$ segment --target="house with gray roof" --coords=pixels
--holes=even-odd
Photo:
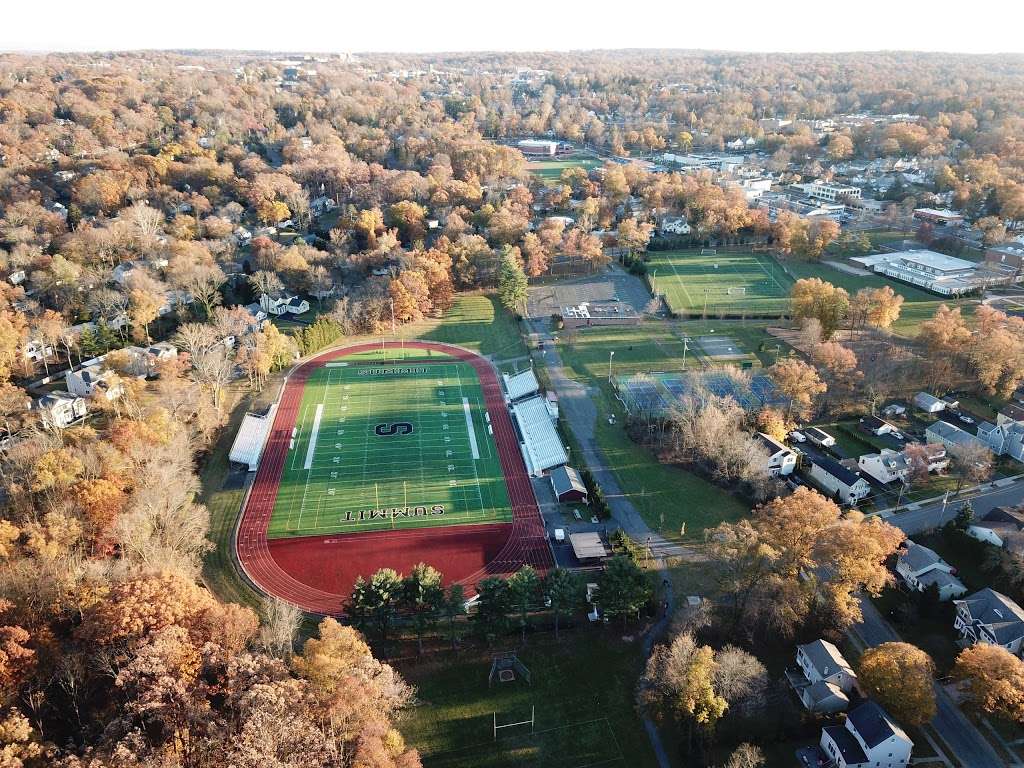
[[[977,435],[996,456],[1007,455],[1020,462],[1024,462],[1024,422],[1014,421],[1005,418],[1000,422],[995,424],[986,421],[978,425]]]
[[[915,591],[922,592],[933,586],[937,589],[941,602],[965,595],[968,588],[955,576],[955,569],[947,563],[935,552],[929,548],[908,540],[897,559],[896,571],[908,588]]]
[[[1009,507],[996,507],[980,519],[968,525],[967,534],[979,540],[1005,549],[1009,552],[1019,556],[1024,556],[1024,507],[1015,508]]]
[[[913,743],[904,731],[881,706],[872,701],[867,701],[849,712],[845,724],[824,727],[816,756],[819,765],[834,765],[841,768],[905,768],[910,762]]]
[[[985,643],[1002,646],[1013,654],[1020,654],[1024,641],[1024,609],[1009,597],[989,588],[985,588],[961,600],[954,601],[956,612],[954,627],[960,634],[962,640],[970,644]]]
[[[948,422],[940,420],[928,426],[926,430],[926,443],[941,443],[948,450],[953,450],[966,446],[980,446],[988,448],[988,444],[974,435]]]
[[[856,686],[856,676],[852,668],[835,645],[825,640],[820,639],[810,643],[798,646],[796,657],[798,670],[786,670],[786,676],[805,708],[814,713],[832,713],[844,710],[849,706],[849,694]]]
[[[871,488],[870,484],[856,472],[847,468],[838,462],[824,457],[816,457],[808,462],[808,473],[811,479],[830,497],[847,504],[854,504],[869,495]]]
[[[917,392],[913,399],[913,403],[918,409],[927,413],[936,413],[945,410],[946,404],[944,401],[926,392]]]

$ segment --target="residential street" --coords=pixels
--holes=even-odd
[[[960,710],[956,704],[940,685],[935,683],[937,712],[931,724],[945,745],[966,768],[1002,768],[1004,764],[990,744]],[[864,618],[863,622],[851,630],[867,645],[873,647],[886,642],[899,641],[900,637],[882,616],[869,599],[861,598],[860,602]]]
[[[1009,482],[1004,480],[982,486],[982,490],[964,493],[961,497],[951,497],[944,510],[941,500],[915,509],[888,515],[881,513],[884,519],[910,535],[940,526],[954,519],[964,501],[970,500],[976,520],[996,507],[1005,505],[1014,506],[1024,503],[1024,481],[1020,480]]]

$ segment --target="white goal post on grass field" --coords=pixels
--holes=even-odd
[[[717,255],[717,248],[700,248],[700,255]]]
[[[746,286],[735,286],[727,288],[727,294],[732,295],[745,296],[746,290]]]
[[[493,728],[494,740],[497,740],[497,730],[506,728],[529,725],[531,734],[534,732],[535,718],[535,705],[531,705],[531,715],[529,720],[520,721],[507,723],[499,725],[497,722],[497,713],[493,712]]]

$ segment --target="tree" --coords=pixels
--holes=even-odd
[[[790,299],[792,317],[798,321],[804,318],[816,318],[821,324],[823,340],[828,340],[841,325],[847,314],[850,306],[849,296],[846,291],[818,278],[798,279],[791,290]]]
[[[144,330],[146,343],[150,343],[149,324],[157,318],[160,309],[164,302],[161,297],[149,291],[142,289],[132,289],[129,294],[129,313],[133,327],[137,329],[140,325]]]
[[[271,295],[279,291],[283,290],[284,286],[280,279],[275,273],[263,270],[252,273],[247,280],[254,293]]]
[[[501,577],[494,576],[485,578],[477,584],[478,601],[472,620],[482,636],[497,635],[503,634],[507,628],[508,622],[508,616],[512,607],[512,599],[508,582]]]
[[[281,659],[290,659],[294,649],[295,639],[297,635],[302,618],[302,611],[295,605],[276,598],[267,598],[263,603],[262,609],[263,621],[260,632],[260,642],[263,648],[274,657]]]
[[[953,678],[959,682],[969,704],[976,710],[986,714],[998,716],[1019,723],[1024,723],[1024,662],[1000,646],[984,643],[979,643],[962,650],[957,658],[952,671]]]
[[[598,589],[597,600],[606,616],[611,617],[621,616],[624,628],[629,616],[638,616],[641,609],[654,593],[647,576],[631,558],[620,554],[607,561],[604,569],[597,578]]]
[[[466,615],[466,599],[462,585],[456,583],[449,586],[445,593],[441,606],[441,611],[448,623],[449,629],[449,638],[451,646],[454,649],[456,645],[455,622],[459,617]]]
[[[992,475],[994,458],[992,452],[983,443],[972,441],[956,445],[949,449],[951,460],[952,469],[957,477],[957,484],[956,493],[959,493],[963,486],[968,483],[974,485],[982,483]]]
[[[884,286],[880,288],[864,288],[858,291],[854,298],[853,304],[863,308],[866,322],[874,327],[881,329],[888,329],[899,318],[904,299],[902,295],[895,293],[891,287]]]
[[[432,567],[419,562],[403,580],[400,605],[405,614],[410,617],[416,633],[418,652],[422,655],[422,646],[423,634],[435,625],[445,597],[441,573]]]
[[[565,615],[570,615],[583,605],[585,597],[585,587],[583,582],[576,572],[556,567],[545,576],[542,589],[550,602],[550,607],[555,619],[555,640],[559,639],[560,620]]]
[[[732,753],[722,768],[759,768],[765,764],[765,757],[760,747],[749,743],[742,743]]]
[[[521,640],[525,644],[529,612],[536,607],[541,584],[540,579],[535,570],[529,565],[524,565],[507,580],[512,604],[519,614],[521,633]]]
[[[791,416],[795,413],[798,418],[805,418],[811,411],[815,397],[825,392],[828,388],[820,379],[814,367],[795,357],[780,359],[768,369],[768,373],[779,390],[789,401],[788,412]]]
[[[510,246],[506,246],[503,253],[498,280],[498,295],[501,302],[510,312],[517,313],[522,311],[527,298],[527,279],[517,255]]]
[[[897,721],[915,726],[920,726],[930,721],[936,711],[936,698],[934,686],[935,665],[929,655],[916,646],[902,642],[887,642],[875,647],[867,649],[861,657],[858,667],[858,679],[866,694],[877,700]]]
[[[388,632],[397,610],[403,587],[402,577],[394,570],[389,568],[381,568],[370,577],[369,582],[360,575],[355,582],[347,609],[354,622],[361,627],[372,623],[383,641],[387,641]]]

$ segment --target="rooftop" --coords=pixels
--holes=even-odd
[[[868,747],[872,748],[893,736],[899,736],[906,741],[910,741],[905,732],[894,722],[883,708],[873,701],[869,700],[848,713],[848,721]]]

